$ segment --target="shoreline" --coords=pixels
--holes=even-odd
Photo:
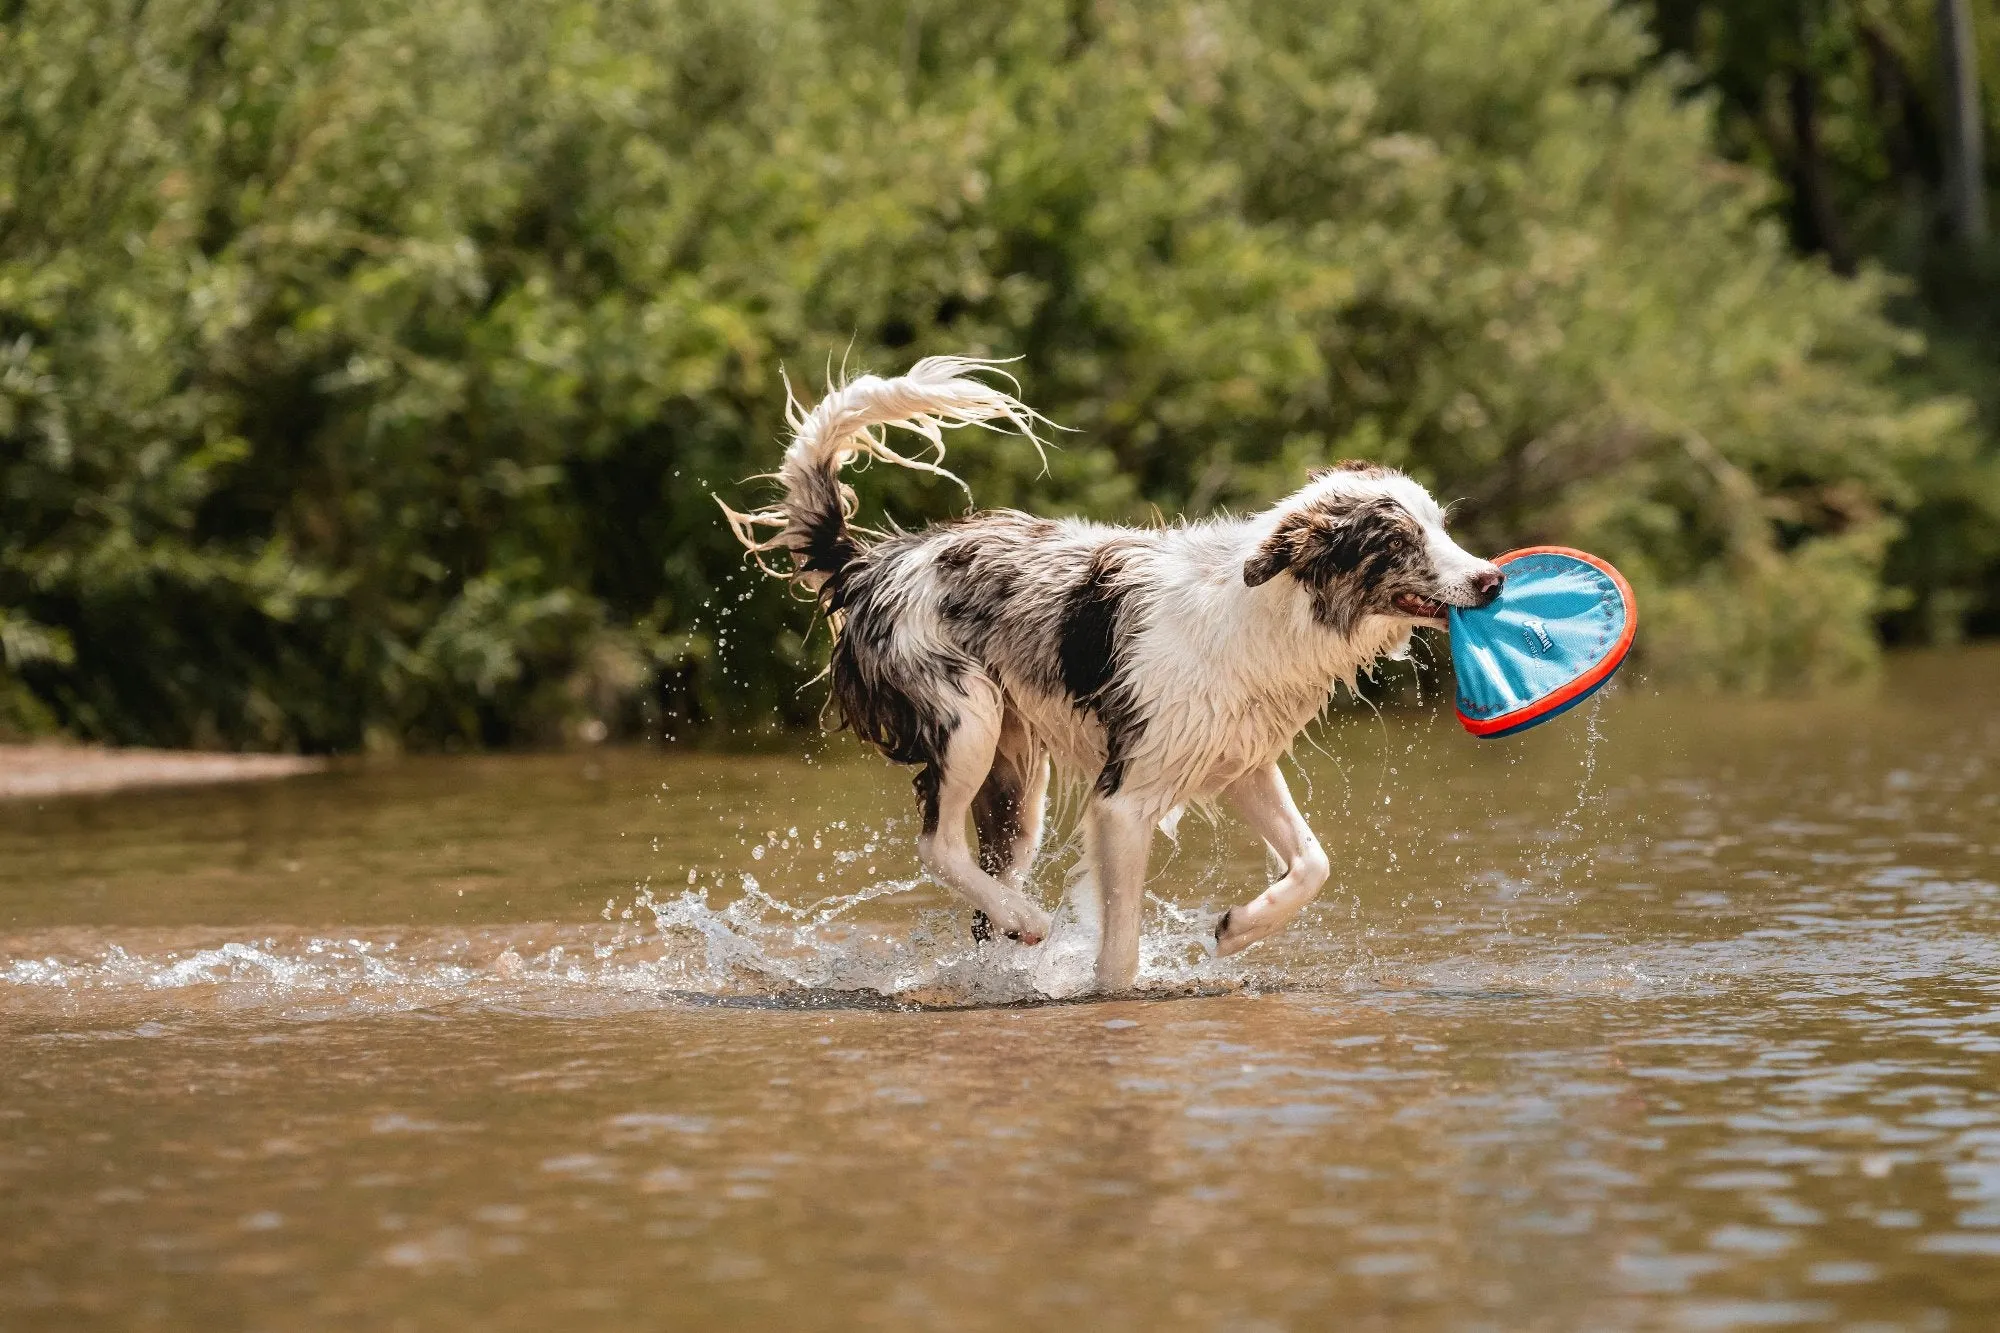
[[[0,744],[0,801],[105,793],[130,789],[204,785],[276,779],[324,770],[328,761],[312,756],[99,747],[58,743],[54,744]]]

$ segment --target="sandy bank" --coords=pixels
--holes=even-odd
[[[105,792],[134,787],[188,785],[279,778],[322,769],[324,760],[302,756],[105,748],[70,745],[0,745],[0,799],[18,799]]]

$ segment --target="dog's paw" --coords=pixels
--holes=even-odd
[[[1036,909],[1031,911],[1015,930],[1007,932],[1009,938],[1027,946],[1035,946],[1041,944],[1051,933],[1053,926],[1052,917],[1046,912]]]
[[[1000,931],[1007,939],[1029,946],[1039,945],[1046,939],[1052,927],[1052,921],[1047,913],[1037,911],[1030,918],[1011,928]],[[993,920],[982,910],[975,909],[971,931],[975,942],[983,943],[991,940],[996,932]]]
[[[1229,957],[1281,930],[1286,921],[1272,913],[1257,914],[1238,906],[1225,912],[1218,920],[1214,931],[1213,944],[1209,951],[1215,957]]]

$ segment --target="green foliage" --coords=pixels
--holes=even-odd
[[[959,437],[952,460],[981,502],[1130,517],[1261,503],[1327,457],[1362,454],[1403,466],[1461,505],[1475,547],[1561,539],[1619,560],[1640,587],[1655,666],[1723,683],[1775,688],[1867,671],[1885,551],[1925,472],[1962,466],[1962,408],[1897,388],[1910,340],[1884,320],[1881,279],[1839,280],[1791,257],[1758,178],[1711,157],[1709,109],[1656,71],[1637,19],[1588,0],[1359,0],[1351,5],[810,0],[327,0],[276,7],[224,0],[26,0],[0,23],[0,589],[10,677],[61,727],[116,740],[309,748],[497,743],[635,723],[640,702],[689,718],[804,721],[816,708],[806,610],[748,575],[710,500],[773,464],[782,432],[781,366],[809,386],[830,363],[890,372],[932,351],[1017,355],[1026,398],[1078,433],[1042,464],[1016,441]],[[963,504],[947,487],[880,473],[863,479],[866,500],[910,521]]]
[[[1912,392],[1954,395],[1977,408],[1972,448],[1909,458],[1900,470],[1913,503],[1887,555],[1885,625],[1894,638],[1948,641],[1970,631],[2000,634],[2000,242],[1969,243],[1950,233],[1945,165],[1948,115],[1939,66],[1938,0],[1648,0],[1644,7],[1669,56],[1690,62],[1697,86],[1712,91],[1719,108],[1718,145],[1725,154],[1768,173],[1774,181],[1773,214],[1783,218],[1797,249],[1822,255],[1839,272],[1875,262],[1902,276],[1888,308],[1925,337],[1924,351],[1894,368]],[[2000,199],[2000,16],[1991,0],[1966,0],[1981,69],[1988,197]]]

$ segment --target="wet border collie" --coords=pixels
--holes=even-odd
[[[896,452],[884,427],[916,432],[943,458],[943,429],[1001,422],[1033,440],[1046,420],[982,376],[1005,377],[997,362],[932,356],[898,379],[863,376],[834,389],[808,413],[787,393],[792,438],[777,475],[783,498],[756,514],[724,509],[746,548],[789,557],[783,576],[812,591],[832,625],[831,692],[841,721],[896,762],[918,766],[919,854],[929,872],[975,907],[974,930],[1037,945],[1051,929],[1051,916],[1022,890],[1041,840],[1052,764],[1087,786],[1077,902],[1102,927],[1094,980],[1101,991],[1128,990],[1136,978],[1144,880],[1153,830],[1170,832],[1187,804],[1222,798],[1263,838],[1285,869],[1278,881],[1216,921],[1214,951],[1228,956],[1283,929],[1317,893],[1329,874],[1328,858],[1295,804],[1277,762],[1341,683],[1406,650],[1415,626],[1442,626],[1446,606],[1483,606],[1499,595],[1502,571],[1453,543],[1435,500],[1407,475],[1355,461],[1315,472],[1296,493],[1251,516],[1138,529],[1004,511],[979,512],[914,533],[869,534],[851,524],[856,498],[837,474],[861,456],[941,472],[940,464]]]

